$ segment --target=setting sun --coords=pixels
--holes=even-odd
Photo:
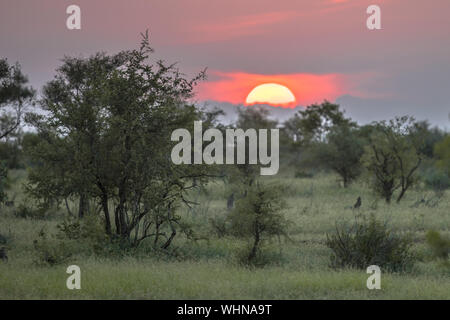
[[[282,105],[286,105],[294,103],[296,99],[294,95],[288,87],[279,84],[273,83],[266,83],[257,86],[249,93],[246,99],[245,103],[249,105],[254,104],[259,104]]]

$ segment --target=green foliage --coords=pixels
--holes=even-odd
[[[412,117],[398,117],[388,122],[382,121],[373,124],[371,130],[365,152],[361,160],[368,173],[370,183],[375,193],[384,198],[387,203],[390,203],[395,191],[400,190],[396,200],[398,204],[408,189],[417,182],[417,170],[422,162],[423,156],[421,152],[421,148],[423,144],[423,138],[419,127]]]
[[[282,254],[282,252],[273,248],[266,248],[263,250],[257,250],[255,256],[249,261],[249,252],[252,252],[253,249],[251,244],[248,244],[242,247],[236,248],[233,257],[233,262],[239,266],[252,268],[257,267],[266,267],[272,265],[281,265],[286,259]]]
[[[434,257],[440,259],[447,259],[450,253],[450,238],[443,236],[438,232],[434,230],[429,230],[426,235],[426,242],[432,251],[433,258]]]
[[[249,157],[248,152],[249,152],[248,141],[246,141],[245,158],[247,161],[243,164],[238,164],[231,166],[226,166],[225,173],[227,177],[225,181],[228,183],[229,193],[233,193],[235,198],[241,197],[245,196],[256,180],[260,173],[260,165],[256,164],[249,164],[248,161]],[[257,107],[247,108],[238,108],[238,118],[236,123],[236,127],[245,131],[249,129],[253,129],[257,130],[262,129],[271,129],[276,128],[277,122],[269,118],[270,113],[268,109],[263,107]],[[270,139],[267,147],[270,151]],[[257,147],[257,154],[259,154],[259,144]],[[237,154],[235,150],[235,158]]]
[[[66,238],[72,240],[85,239],[89,239],[100,244],[106,240],[107,240],[107,236],[103,233],[102,223],[98,216],[90,214],[82,219],[75,218],[73,217],[67,218],[61,223],[56,226],[59,232],[58,237],[61,238]]]
[[[38,264],[47,264],[51,266],[63,263],[67,261],[72,255],[72,251],[70,247],[66,242],[58,241],[51,239],[45,229],[41,229],[38,234],[38,238],[33,241],[33,245],[36,253],[37,253],[37,259],[35,262]]]
[[[264,185],[257,181],[248,191],[247,195],[236,202],[236,207],[231,213],[229,217],[231,224],[231,230],[235,236],[246,238],[250,240],[250,245],[246,257],[247,264],[253,264],[260,253],[261,247],[264,241],[268,240],[275,236],[283,236],[287,235],[287,221],[284,216],[282,210],[287,206],[282,199],[280,186],[270,184]]]
[[[327,136],[327,143],[321,143],[317,157],[317,161],[323,163],[328,168],[330,168],[334,171],[341,177],[344,187],[346,187],[360,175],[362,170],[360,160],[363,153],[363,142],[356,128],[346,125],[341,125],[337,126],[333,126]]]
[[[321,105],[313,104],[297,112],[294,117],[285,122],[285,131],[292,140],[297,144],[304,146],[312,142],[323,141],[333,126],[353,126],[355,123],[348,118],[345,118],[344,113],[339,109],[339,105],[324,101]]]
[[[6,164],[9,169],[20,169],[25,168],[22,161],[23,155],[22,155],[20,135],[16,135],[15,139],[10,141],[0,142],[0,157]]]
[[[334,268],[341,268],[346,267],[364,269],[371,265],[377,265],[381,268],[395,272],[408,270],[412,265],[414,256],[409,252],[413,242],[407,237],[396,235],[389,229],[387,223],[383,223],[377,220],[373,214],[368,218],[363,216],[355,219],[355,222],[351,225],[344,224],[340,226],[336,225],[335,233],[327,236],[326,244],[332,250],[331,265]]]
[[[322,166],[333,169],[338,168],[339,172],[343,173],[346,179],[352,180],[351,176],[357,175],[355,170],[345,167],[343,172],[342,162],[336,166],[335,158],[347,162],[350,160],[354,164],[353,157],[360,152],[356,149],[351,155],[342,158],[343,153],[339,150],[342,146],[354,143],[353,136],[348,138],[344,141],[339,141],[340,130],[336,128],[356,128],[356,123],[345,117],[344,112],[340,110],[339,105],[324,101],[321,105],[313,104],[299,111],[290,119],[285,122],[281,137],[282,147],[285,155],[287,153],[291,155],[291,164],[305,169],[316,170]],[[327,138],[331,134],[332,141],[327,149]],[[282,146],[290,143],[290,147]],[[345,181],[346,185],[351,181]]]
[[[89,214],[82,219],[71,217],[66,219],[61,223],[57,225],[58,232],[55,237],[63,241],[68,240],[74,241],[78,244],[81,251],[93,251],[97,254],[105,253],[104,252],[111,242],[109,237],[104,232],[103,223],[97,215]]]
[[[0,236],[0,244],[2,245],[6,245],[8,241],[8,238],[7,237],[2,235],[1,233]]]
[[[240,128],[245,130],[251,128],[256,129],[267,129],[276,128],[277,124],[277,121],[269,119],[270,112],[269,109],[261,107],[255,107],[248,108],[250,107],[237,108],[238,114],[238,119],[236,123],[236,128]]]
[[[437,192],[442,192],[450,187],[450,178],[448,174],[441,169],[436,167],[433,165],[427,168],[421,172],[421,178],[424,182],[427,187]]]
[[[167,65],[162,61],[149,63],[152,51],[145,33],[139,49],[124,51],[112,56],[99,53],[87,59],[79,58],[65,58],[54,79],[44,87],[41,103],[46,115],[36,114],[28,118],[38,131],[39,139],[30,149],[31,160],[38,164],[30,170],[27,191],[33,196],[43,202],[61,201],[67,199],[79,199],[80,217],[88,211],[86,204],[90,201],[99,205],[104,224],[105,233],[110,236],[115,235],[137,246],[145,239],[152,237],[158,242],[168,232],[167,241],[161,243],[162,248],[167,248],[177,233],[182,230],[176,211],[180,204],[189,203],[186,191],[206,183],[214,168],[206,165],[174,165],[170,159],[171,149],[175,143],[170,139],[174,129],[185,128],[192,131],[194,120],[200,120],[202,115],[187,100],[192,97],[195,84],[205,76],[201,73],[193,79],[185,79],[174,65]]]
[[[6,202],[7,197],[6,192],[5,192],[8,186],[8,172],[7,167],[5,162],[0,162],[0,206],[5,200]]]
[[[56,214],[56,210],[47,204],[43,203],[35,204],[37,205],[29,204],[22,203],[17,206],[14,211],[14,215],[19,218],[28,219],[48,219],[52,217]]]
[[[437,159],[437,166],[443,170],[447,175],[450,175],[450,135],[447,135],[445,139],[435,145],[434,152],[435,155]]]
[[[312,178],[314,177],[314,173],[309,171],[303,170],[297,170],[295,173],[295,178]]]
[[[422,136],[423,142],[420,148],[420,152],[426,157],[430,159],[434,158],[435,154],[434,149],[437,144],[444,140],[446,136],[445,132],[437,127],[431,127],[428,121],[420,121],[416,123],[416,127],[415,131]]]
[[[221,238],[229,234],[229,228],[228,222],[226,218],[222,216],[216,216],[209,219],[212,228],[215,234],[220,238]]]
[[[28,83],[28,79],[23,75],[19,64],[17,64],[10,66],[6,59],[0,59],[0,139],[5,138],[14,133],[19,126],[21,122],[25,106],[30,102],[34,95],[34,90],[26,85]]]
[[[424,258],[416,262],[411,273],[390,273],[382,269],[382,291],[367,290],[365,284],[368,276],[364,270],[347,269],[330,272],[330,250],[324,243],[326,233],[333,233],[334,221],[349,219],[353,212],[343,208],[352,204],[360,194],[366,207],[371,203],[370,192],[365,185],[352,185],[348,189],[336,188],[334,174],[319,174],[314,177],[314,181],[294,178],[290,171],[275,177],[259,177],[264,182],[278,182],[288,186],[280,191],[289,205],[283,214],[296,225],[289,229],[289,237],[293,241],[283,241],[280,246],[277,237],[266,241],[253,263],[264,268],[248,268],[247,258],[251,243],[247,238],[226,236],[222,238],[214,237],[208,219],[213,216],[226,217],[229,213],[225,212],[223,195],[225,190],[222,183],[211,183],[206,186],[208,193],[192,189],[189,197],[202,204],[209,203],[209,211],[203,208],[181,209],[177,213],[200,230],[211,235],[209,241],[191,242],[180,234],[166,251],[153,246],[153,238],[149,239],[136,248],[116,237],[107,242],[101,251],[96,252],[92,246],[85,245],[89,240],[60,238],[56,225],[64,222],[64,215],[59,215],[51,220],[30,220],[20,219],[8,214],[0,213],[0,233],[8,239],[8,263],[0,263],[0,298],[5,299],[73,299],[75,293],[77,298],[96,299],[175,299],[231,299],[235,298],[278,299],[449,299],[450,285],[448,281],[449,271],[441,259],[437,260],[425,259],[427,253],[432,253],[426,244],[423,230],[439,230],[442,235],[449,236],[445,226],[450,225],[449,204],[446,198],[436,207],[411,208],[412,201],[402,201],[399,205],[389,206],[378,200],[378,208],[372,209],[380,220],[391,219],[390,227],[415,235],[412,251],[421,254]],[[49,234],[48,241],[50,246],[58,246],[61,241],[72,256],[61,265],[53,267],[46,263],[42,266],[37,266],[32,262],[38,259],[38,254],[33,248],[33,240],[37,238],[37,233],[44,225]],[[78,292],[67,290],[64,285],[64,269],[72,263],[90,272],[81,273],[86,285]],[[419,188],[411,188],[410,199],[419,199],[424,191]],[[22,181],[17,179],[11,187],[13,191],[18,189]],[[100,220],[98,226],[101,232],[103,224]],[[80,222],[91,217],[89,213]],[[22,196],[19,192],[18,197],[20,204]]]

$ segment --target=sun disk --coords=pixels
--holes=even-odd
[[[258,104],[268,104],[276,106],[281,105],[286,105],[294,103],[296,99],[290,89],[285,86],[279,84],[273,83],[266,83],[257,86],[253,89],[251,91],[248,95],[245,102],[247,105]]]

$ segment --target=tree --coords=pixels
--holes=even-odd
[[[349,126],[353,126],[357,125],[348,118],[345,118],[344,113],[339,109],[339,105],[325,101],[319,105],[315,104],[308,106],[303,110],[298,111],[294,116],[294,117],[285,122],[284,126],[287,134],[298,144],[303,146],[313,142],[324,141],[327,135],[330,131],[332,127],[345,125]]]
[[[0,139],[3,139],[15,131],[20,125],[22,118],[24,109],[34,96],[34,90],[30,87],[26,86],[28,79],[23,75],[19,63],[12,66],[9,65],[7,59],[0,59]]]
[[[257,164],[251,164],[248,162],[249,156],[249,142],[246,138],[246,163],[242,164],[236,164],[232,166],[227,166],[227,180],[230,184],[230,193],[228,199],[228,206],[232,207],[235,198],[244,197],[247,195],[248,190],[256,181],[260,171],[260,166]],[[275,129],[278,122],[269,118],[270,113],[268,109],[263,107],[238,108],[238,118],[234,127],[244,130],[253,129],[257,130],[262,129]],[[259,154],[259,146],[256,147],[257,154]],[[236,151],[234,155],[238,155]],[[270,144],[267,148],[270,149]]]
[[[309,106],[295,114],[293,117],[284,123],[283,133],[282,138],[287,136],[291,143],[290,152],[293,156],[292,162],[296,165],[300,164],[302,168],[312,168],[317,169],[318,159],[318,153],[320,154],[320,148],[325,143],[328,135],[334,127],[344,126],[351,127],[356,127],[356,123],[345,117],[344,112],[340,110],[339,105],[324,101],[321,105],[314,104]]]
[[[389,204],[396,189],[400,191],[396,201],[400,202],[408,189],[417,181],[416,177],[416,173],[422,161],[423,157],[421,150],[423,143],[423,137],[420,133],[419,127],[412,117],[398,117],[388,122],[383,121],[373,124],[371,134],[362,159],[364,165],[371,177],[373,190],[385,199]]]
[[[0,203],[3,203],[7,198],[6,192],[5,191],[7,188],[7,182],[8,184],[7,177],[7,168],[5,163],[1,162],[0,163]]]
[[[46,85],[41,103],[48,115],[30,118],[40,133],[41,141],[33,150],[34,158],[43,164],[31,170],[29,188],[30,192],[40,199],[53,195],[57,198],[76,197],[81,200],[83,196],[94,202],[104,218],[106,233],[138,245],[145,239],[152,237],[154,244],[166,249],[180,230],[180,217],[175,214],[179,204],[193,204],[186,196],[187,190],[194,188],[192,181],[196,177],[196,186],[202,186],[210,176],[210,167],[200,165],[174,165],[169,157],[174,142],[170,141],[172,131],[179,128],[193,129],[193,122],[202,116],[187,100],[192,97],[195,84],[204,77],[203,73],[190,80],[185,79],[174,65],[167,65],[162,61],[147,63],[153,50],[149,46],[148,35],[144,34],[140,49],[124,51],[115,55],[97,54],[87,59],[66,57],[54,80]]]
[[[431,127],[428,121],[418,121],[416,125],[415,131],[422,136],[423,140],[423,144],[421,146],[421,153],[425,156],[430,159],[434,157],[434,148],[436,144],[442,141],[446,137],[445,132],[437,127]]]
[[[264,185],[257,181],[248,191],[247,196],[238,200],[235,208],[229,216],[233,230],[236,235],[250,239],[251,244],[250,249],[246,257],[247,263],[252,263],[258,255],[261,249],[263,242],[275,236],[281,236],[286,234],[287,223],[282,212],[286,205],[281,196],[280,186],[270,185]]]
[[[22,73],[19,65],[10,66],[6,59],[0,59],[0,140],[11,136],[18,129],[21,122],[24,109],[26,105],[30,102],[34,95],[33,89],[25,86],[28,81],[26,77]],[[6,178],[7,180],[8,169],[3,157],[2,156],[0,163],[0,202],[5,201],[6,197],[5,189],[7,184]],[[2,144],[2,147],[11,147],[10,143]]]
[[[327,142],[322,144],[317,155],[319,161],[323,163],[326,167],[330,168],[334,171],[341,177],[344,187],[346,187],[361,174],[361,168],[362,170],[360,160],[364,151],[362,138],[359,135],[357,129],[346,125],[333,126],[327,136]]]
[[[443,140],[435,145],[434,149],[434,153],[437,159],[437,166],[443,170],[448,174],[446,175],[450,175],[450,135],[447,135]]]

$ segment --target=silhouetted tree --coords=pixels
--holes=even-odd
[[[363,146],[363,139],[359,136],[359,132],[356,128],[346,125],[339,125],[331,128],[329,133],[327,136],[327,142],[321,144],[317,153],[317,161],[323,163],[328,168],[330,168],[341,177],[344,187],[346,187],[359,176],[362,170],[360,160],[364,151]]]
[[[417,180],[417,171],[424,157],[421,151],[423,143],[423,137],[420,133],[419,127],[412,117],[398,117],[388,122],[382,121],[374,124],[372,132],[369,139],[369,143],[365,148],[365,153],[362,159],[364,165],[370,175],[374,191],[384,198],[389,204],[393,195],[396,190],[400,191],[396,201],[400,202],[406,192]]]
[[[28,79],[23,74],[19,64],[11,66],[8,63],[7,59],[0,59],[0,139],[4,138],[15,131],[19,126],[21,122],[24,110],[24,109],[34,96],[34,91],[31,87],[27,87]]]
[[[180,217],[176,215],[176,208],[183,203],[190,206],[191,202],[186,196],[186,190],[205,184],[212,167],[200,165],[173,165],[170,156],[172,147],[175,143],[170,140],[172,131],[179,128],[193,129],[193,122],[200,119],[201,115],[194,106],[186,102],[193,94],[193,87],[203,76],[203,72],[191,80],[185,79],[173,65],[167,65],[162,61],[148,63],[149,56],[153,51],[149,46],[148,35],[144,35],[140,49],[121,52],[115,55],[97,54],[87,59],[77,58],[66,58],[63,65],[59,68],[55,79],[46,85],[41,103],[47,114],[32,119],[42,140],[33,150],[34,158],[43,164],[31,170],[29,189],[31,193],[40,198],[45,198],[53,195],[60,198],[75,196],[81,200],[85,196],[96,203],[104,218],[106,233],[131,242],[135,245],[152,236],[155,244],[167,249],[179,229]]]
[[[247,263],[253,263],[259,252],[264,241],[276,236],[286,235],[287,223],[282,211],[286,205],[282,196],[280,186],[272,185],[264,185],[258,181],[249,188],[246,197],[237,200],[236,207],[230,214],[230,218],[232,229],[234,234],[249,239],[251,243],[248,254],[246,256]]]

